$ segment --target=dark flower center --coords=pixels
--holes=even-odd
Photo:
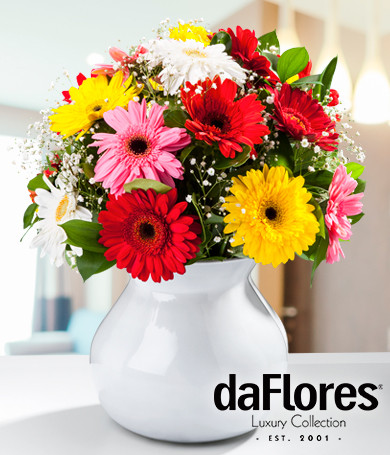
[[[223,126],[224,126],[224,122],[219,119],[215,119],[211,121],[210,125],[215,127],[221,130],[222,130]]]
[[[142,212],[133,212],[124,223],[122,232],[124,241],[132,246],[138,253],[142,254],[151,255],[160,254],[169,240],[170,233],[169,228],[164,219],[154,213]]]
[[[219,130],[220,131],[224,131],[222,130],[226,129],[228,123],[228,119],[225,115],[217,113],[212,113],[205,121],[205,123]]]
[[[148,154],[150,149],[148,140],[144,137],[141,137],[137,136],[132,138],[128,141],[128,151],[132,154],[138,156],[143,156]]]
[[[139,230],[140,237],[144,240],[150,240],[154,238],[156,234],[156,232],[154,226],[148,222],[145,222],[140,225]]]
[[[275,208],[271,207],[268,207],[265,211],[265,215],[270,221],[275,220],[277,216],[277,212]]]

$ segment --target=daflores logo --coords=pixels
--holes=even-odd
[[[331,400],[339,410],[346,411],[352,410],[356,406],[365,411],[371,411],[377,408],[378,401],[374,394],[378,387],[371,383],[364,383],[356,387],[349,383],[331,384],[320,383],[317,387],[309,383],[301,383],[292,390],[290,374],[263,374],[262,379],[262,386],[252,383],[244,383],[237,388],[236,374],[230,374],[228,383],[219,383],[214,389],[214,404],[221,411],[238,409],[245,410],[270,410],[271,399],[272,395],[280,395],[285,409],[289,411],[301,410],[308,411],[318,406],[318,410],[327,410]]]

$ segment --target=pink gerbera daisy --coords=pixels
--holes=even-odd
[[[333,263],[340,260],[340,256],[345,257],[340,244],[340,239],[345,240],[349,240],[352,234],[351,228],[351,224],[347,217],[360,214],[362,210],[361,199],[364,193],[352,194],[358,184],[351,176],[347,174],[347,170],[345,166],[339,165],[334,174],[329,190],[329,199],[325,217],[325,221],[329,235],[329,245],[327,250],[326,263]]]
[[[117,134],[101,133],[95,134],[93,137],[96,141],[90,145],[99,147],[98,153],[104,153],[99,159],[95,167],[95,181],[102,182],[104,188],[110,188],[112,194],[119,195],[124,192],[124,184],[139,178],[145,178],[160,181],[174,188],[174,178],[183,179],[183,168],[181,163],[172,152],[182,149],[190,143],[191,139],[184,128],[169,128],[164,126],[163,112],[165,108],[156,103],[151,108],[148,117],[145,99],[140,103],[129,101],[128,111],[120,107],[104,113],[104,121],[115,130]]]

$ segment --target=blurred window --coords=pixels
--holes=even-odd
[[[24,233],[23,226],[23,215],[26,208],[31,202],[27,189],[27,180],[25,175],[18,172],[19,168],[17,162],[19,158],[14,151],[9,150],[10,146],[14,145],[16,137],[0,136],[0,167],[1,171],[0,234],[1,243],[0,268],[0,354],[4,354],[4,342],[30,337],[31,332],[35,284],[37,251],[28,247],[32,236],[27,236],[21,244],[20,240]]]

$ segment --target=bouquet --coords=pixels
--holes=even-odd
[[[43,113],[43,121],[29,127],[39,133],[34,146],[40,162],[38,170],[28,184],[32,201],[24,215],[24,227],[38,229],[32,243],[58,267],[66,262],[80,273],[84,280],[113,266],[126,270],[135,278],[159,282],[186,272],[184,267],[199,261],[252,257],[257,263],[278,265],[299,256],[313,262],[313,272],[323,260],[331,264],[344,256],[340,242],[351,239],[351,226],[363,216],[361,199],[366,184],[360,178],[364,153],[348,135],[349,123],[342,120],[343,110],[331,85],[337,62],[335,57],[320,74],[311,74],[312,63],[304,46],[280,53],[276,31],[257,37],[254,31],[238,27],[210,31],[197,21],[172,26],[164,20],[153,38],[125,51],[110,47],[113,65],[96,65],[89,78],[79,73],[76,84],[63,93],[63,102]],[[31,144],[24,147],[25,156],[33,153]]]

